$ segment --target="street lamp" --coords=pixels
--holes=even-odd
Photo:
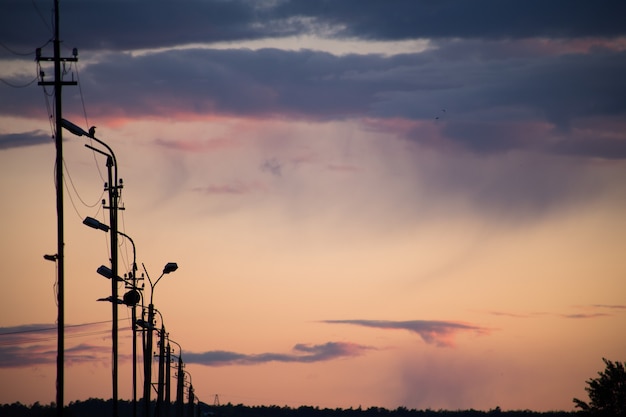
[[[132,342],[133,360],[132,370],[133,378],[133,417],[137,417],[137,364],[136,366],[137,358],[136,324],[137,319],[136,314],[136,305],[140,300],[141,296],[138,290],[137,281],[136,247],[132,238],[119,230],[117,233],[130,241],[133,251],[133,257],[132,270],[129,278],[132,280],[131,289],[124,294],[122,302],[127,305],[132,307],[132,324],[133,344]],[[109,226],[91,217],[86,217],[83,221],[84,224],[92,228],[106,232],[110,230]],[[102,266],[96,271],[100,274],[110,279],[113,277],[113,272],[104,266]],[[124,280],[118,277],[119,282]]]
[[[122,188],[121,180],[118,185],[118,170],[116,158],[114,152],[106,143],[95,137],[95,128],[90,128],[89,133],[66,119],[61,119],[61,126],[70,132],[77,136],[85,136],[90,138],[104,147],[108,153],[87,144],[85,146],[107,157],[108,184],[105,184],[105,188],[108,192],[109,204],[108,208],[110,212],[110,228],[112,232],[110,236],[111,254],[111,269],[113,277],[117,277],[118,265],[118,250],[117,246],[118,230],[118,221],[117,217],[119,193],[117,188]],[[112,302],[112,389],[113,417],[117,417],[119,412],[118,407],[118,311],[118,302]],[[117,288],[117,279],[111,279],[111,300],[114,301],[118,299]]]
[[[177,372],[176,402],[176,417],[183,417],[184,408],[183,407],[183,397],[184,381],[184,377],[182,353],[183,351],[181,345],[174,341],[170,339],[169,341],[177,345],[179,349]]]
[[[108,232],[110,229],[110,227],[94,218],[90,217],[87,217],[83,220],[83,224],[95,229],[105,231],[103,232]]]
[[[193,387],[191,375],[188,371],[184,371],[189,377],[188,398],[188,416],[190,417],[194,417],[194,410],[195,392]]]
[[[157,417],[161,417],[163,414],[164,388],[165,370],[165,363],[166,341],[168,335],[165,329],[164,323],[161,316],[161,329],[159,333],[159,361],[158,372],[157,395],[156,407],[155,414]],[[169,343],[168,345],[168,355],[169,353]]]
[[[148,308],[148,318],[147,323],[149,327],[147,333],[146,343],[144,347],[144,391],[143,396],[144,400],[145,416],[149,417],[150,413],[150,403],[152,370],[151,369],[153,336],[154,322],[154,310],[153,299],[155,287],[163,276],[177,270],[179,266],[173,262],[169,262],[164,266],[162,273],[157,280],[153,283],[143,264],[142,265],[147,276],[151,287],[150,300]]]

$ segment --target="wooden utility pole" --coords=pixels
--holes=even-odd
[[[41,74],[41,80],[38,84],[43,86],[50,85],[54,86],[55,104],[55,134],[56,156],[55,165],[56,173],[55,177],[57,218],[57,294],[58,315],[57,322],[57,367],[56,390],[56,405],[58,417],[63,417],[64,395],[64,327],[65,323],[64,314],[64,221],[63,198],[63,170],[62,129],[61,125],[62,115],[62,85],[77,85],[76,81],[62,81],[61,62],[77,62],[77,52],[75,48],[71,58],[62,58],[60,51],[59,20],[59,9],[58,0],[54,0],[54,39],[53,43],[54,53],[52,58],[41,56],[41,49],[37,49],[36,61],[54,61],[54,81],[44,81]]]

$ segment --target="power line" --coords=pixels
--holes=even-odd
[[[0,46],[2,47],[12,54],[18,56],[29,56],[34,54],[37,48],[32,49],[27,52],[20,52],[16,51],[8,46],[4,43],[0,41]],[[39,47],[39,48],[43,48],[51,42],[51,40],[48,40],[48,41]]]
[[[44,24],[46,27],[50,32],[51,33],[53,33],[52,26],[53,25],[52,20],[53,20],[51,15],[51,22],[47,22],[45,18],[39,9],[39,8],[35,2],[34,0],[31,0],[31,2],[36,11]]]
[[[0,82],[1,82],[10,87],[15,88],[23,88],[27,87],[31,85],[36,81],[37,81],[38,77],[35,77],[35,78],[25,84],[19,84],[21,85],[15,84],[14,84],[2,78],[0,78]]]
[[[56,340],[56,336],[49,336],[45,337],[40,337],[27,340],[11,341],[0,341],[0,346],[8,346],[15,345],[30,344],[39,342],[43,342],[52,340]],[[78,333],[70,335],[66,335],[65,338],[67,339],[81,337],[90,336],[109,333],[109,331],[105,329],[106,330],[94,331],[90,332]]]
[[[17,334],[36,333],[48,331],[57,330],[56,326],[52,327],[47,327],[32,329],[28,329],[9,332],[0,333],[0,337],[5,336]],[[103,321],[93,322],[71,325],[65,325],[65,328],[71,328],[88,326],[107,323],[111,323],[111,320],[107,320]]]

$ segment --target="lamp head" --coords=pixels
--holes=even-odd
[[[108,279],[112,279],[113,277],[113,273],[111,269],[103,265],[102,265],[97,269],[97,273],[103,276]],[[122,277],[117,276],[117,281],[123,281]]]
[[[111,228],[107,225],[102,223],[96,219],[91,217],[87,217],[83,220],[83,224],[84,224],[92,228],[101,230],[105,232],[108,232]]]
[[[155,329],[154,325],[149,324],[148,322],[142,319],[137,319],[135,322],[137,326],[138,326],[145,329],[153,330]]]
[[[177,270],[178,268],[178,267],[177,263],[173,262],[170,262],[166,264],[163,270],[163,274],[168,274]]]
[[[141,297],[140,293],[137,290],[133,289],[124,294],[123,299],[124,304],[131,307],[136,305],[140,302]]]
[[[89,136],[88,132],[87,132],[83,129],[69,121],[65,119],[61,119],[61,126],[77,136]]]

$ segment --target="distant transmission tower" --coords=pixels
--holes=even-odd
[[[214,400],[214,404],[212,405],[216,406],[220,406],[219,395],[217,394],[215,394]]]

